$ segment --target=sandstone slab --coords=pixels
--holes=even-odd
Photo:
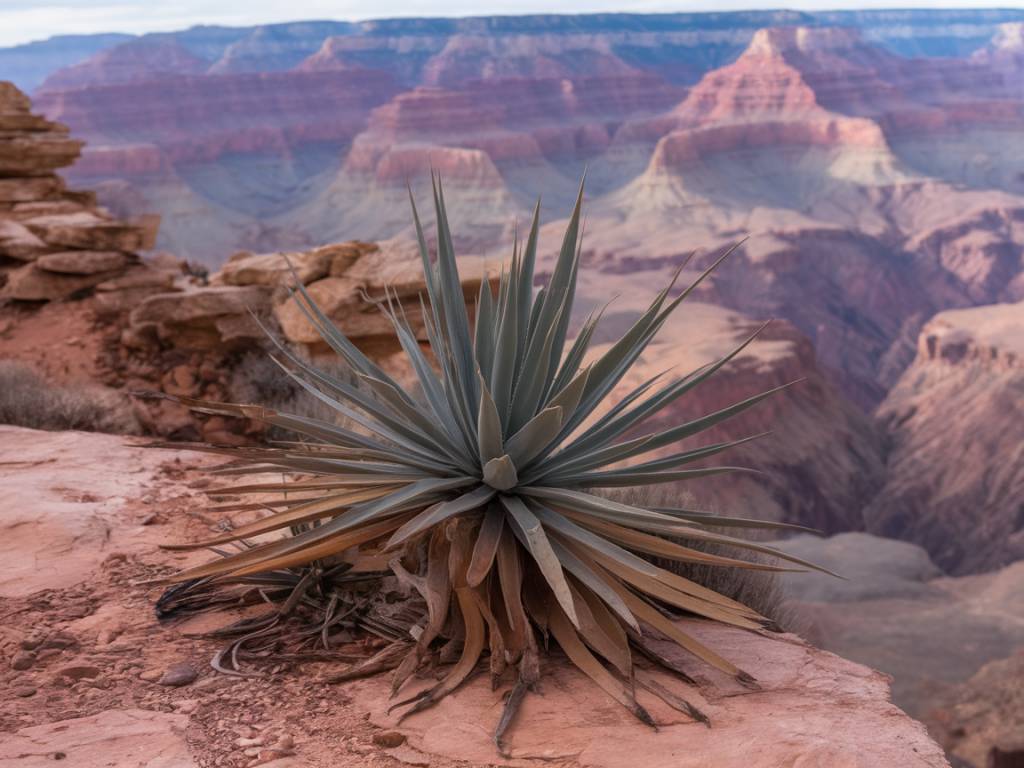
[[[55,195],[63,190],[63,183],[55,176],[49,177],[0,178],[0,203],[19,203],[45,199]]]
[[[51,271],[42,268],[36,263],[29,263],[9,273],[7,282],[0,291],[0,296],[21,301],[52,301],[64,299],[94,286],[108,279],[116,274],[116,270],[91,274],[70,274]]]
[[[36,261],[36,265],[42,269],[51,272],[74,275],[93,275],[99,273],[109,273],[123,269],[129,261],[125,253],[118,251],[96,251],[80,250],[58,252],[42,256]]]
[[[11,220],[0,219],[0,256],[26,261],[29,261],[53,249],[21,223]]]
[[[326,276],[331,268],[331,256],[321,248],[310,251],[282,253],[273,253],[246,255],[228,261],[218,274],[223,283],[236,286],[254,285],[271,286],[284,285],[292,282],[289,264],[304,285]]]
[[[40,590],[65,587],[85,581],[91,572],[112,551],[152,547],[154,532],[125,518],[129,498],[137,498],[153,480],[155,471],[166,456],[125,445],[125,437],[74,432],[46,432],[0,425],[0,489],[5,500],[0,513],[0,597],[24,596]]]
[[[185,715],[134,709],[104,711],[99,714],[24,728],[0,740],[0,768],[49,768],[58,760],[76,768],[195,768],[196,764],[190,755],[185,736],[188,719]]]
[[[27,221],[26,225],[43,240],[52,245],[78,249],[134,251],[151,249],[154,244],[153,232],[150,227],[139,227],[134,224],[106,219],[91,212],[80,212],[37,217]]]
[[[644,727],[578,671],[555,658],[545,659],[541,692],[527,696],[507,740],[509,758],[498,756],[490,735],[501,711],[501,698],[481,676],[429,709],[398,724],[394,715],[387,715],[387,680],[369,680],[356,687],[355,702],[370,709],[377,725],[405,734],[411,747],[428,755],[488,765],[517,766],[565,765],[574,768],[775,768],[783,765],[822,768],[948,768],[941,749],[929,738],[921,724],[913,721],[888,701],[888,677],[815,648],[791,635],[766,637],[705,622],[688,621],[685,628],[757,677],[762,690],[750,691],[711,673],[699,691],[660,673],[656,677],[663,685],[695,702],[711,719],[711,728],[690,720],[643,690],[637,696],[659,724],[657,732]],[[694,665],[680,652],[660,643],[658,650],[673,655],[690,670]]]
[[[250,315],[250,311],[258,314],[268,311],[270,307],[268,291],[260,286],[216,286],[200,287],[190,286],[187,290],[177,293],[161,293],[150,296],[132,311],[130,320],[132,327],[155,326],[161,339],[172,345],[187,348],[216,348],[225,343],[244,343],[263,339],[264,335]]]

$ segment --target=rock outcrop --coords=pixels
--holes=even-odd
[[[870,531],[915,542],[924,547],[946,572],[960,574],[992,570],[1024,557],[1024,453],[1024,409],[1024,302],[943,312],[935,316],[921,331],[916,358],[879,408],[878,415],[891,437],[885,485],[864,513]]]
[[[0,298],[27,301],[45,301],[66,298],[122,276],[130,265],[139,265],[138,252],[153,248],[159,217],[151,216],[136,222],[118,221],[96,205],[93,193],[68,190],[56,171],[75,162],[84,143],[71,137],[66,127],[32,113],[29,99],[10,83],[0,82],[0,278],[3,282]]]
[[[1024,562],[1018,562],[992,573],[958,577],[944,577],[920,546],[860,533],[845,533],[824,540],[802,535],[776,544],[784,550],[834,570],[849,580],[841,581],[822,574],[788,574],[782,579],[793,626],[818,646],[893,675],[893,701],[914,717],[924,717],[937,706],[951,707],[961,687],[989,663],[1008,658],[1024,647]]]
[[[288,289],[295,284],[291,269],[321,310],[357,343],[394,342],[393,326],[377,306],[389,296],[401,303],[415,332],[423,333],[419,296],[426,290],[419,252],[413,244],[404,242],[379,244],[354,241],[320,247],[306,252],[254,254],[239,251],[204,285],[189,284],[180,292],[151,294],[132,309],[122,340],[126,345],[140,348],[157,345],[184,350],[220,352],[261,347],[268,339],[257,317],[272,330],[280,329],[282,339],[315,354],[330,351]],[[467,301],[476,296],[485,271],[481,259],[464,258],[459,262]],[[496,280],[497,274],[491,269],[487,279]]]
[[[23,470],[0,475],[0,494],[27,501],[0,508],[0,531],[36,539],[36,550],[5,551],[0,563],[0,582],[10,613],[0,632],[0,652],[7,663],[0,679],[0,766],[50,765],[58,752],[73,766],[101,768],[115,755],[149,767],[258,762],[295,768],[354,768],[380,761],[444,767],[497,765],[539,768],[556,760],[567,768],[625,768],[629,766],[772,766],[802,763],[857,768],[891,765],[947,768],[941,751],[922,729],[888,701],[888,681],[884,675],[811,647],[791,634],[769,637],[690,620],[688,630],[738,659],[760,680],[760,690],[742,689],[713,671],[694,668],[700,689],[660,675],[660,683],[694,698],[712,719],[710,730],[638,691],[661,727],[654,733],[553,653],[543,658],[548,682],[540,694],[528,696],[508,738],[512,758],[499,757],[488,734],[500,711],[500,694],[479,676],[431,709],[398,724],[386,712],[389,682],[384,676],[338,687],[324,682],[339,664],[331,661],[254,678],[218,676],[206,664],[217,644],[191,634],[217,625],[204,615],[174,625],[155,620],[147,578],[197,561],[197,554],[159,550],[156,543],[210,535],[201,489],[210,488],[209,456],[125,446],[122,437],[77,433],[45,433],[0,426],[0,459]],[[76,529],[112,532],[103,548],[71,545]],[[179,688],[166,684],[170,669],[187,669]],[[69,534],[47,547],[56,522]],[[69,554],[87,550],[64,569]]]
[[[967,681],[940,697],[938,705],[924,717],[931,731],[950,754],[972,766],[980,768],[1013,768],[1024,759],[1024,690],[1020,683],[1024,676],[1024,649],[1020,649],[1013,656],[988,663]]]

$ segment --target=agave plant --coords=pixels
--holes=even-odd
[[[663,289],[619,341],[597,356],[587,354],[600,313],[588,317],[572,341],[569,332],[580,253],[581,188],[547,286],[534,290],[539,224],[536,210],[525,243],[516,242],[496,289],[484,278],[473,311],[466,309],[440,184],[435,179],[436,260],[428,249],[416,207],[412,207],[428,295],[420,300],[430,353],[422,349],[401,305],[389,295],[381,303],[416,378],[419,391],[415,397],[365,355],[328,319],[297,280],[293,298],[352,375],[330,376],[278,343],[275,359],[304,389],[347,419],[348,426],[246,405],[183,401],[203,412],[252,418],[299,433],[304,440],[260,449],[216,448],[236,458],[227,471],[237,474],[283,471],[300,476],[292,481],[222,488],[218,493],[285,493],[275,501],[258,503],[271,514],[192,547],[216,547],[273,532],[291,532],[178,573],[172,581],[238,582],[316,563],[350,564],[358,573],[386,565],[422,595],[424,614],[395,646],[393,695],[398,695],[422,667],[447,658],[454,662],[437,683],[397,701],[410,714],[429,706],[468,680],[486,653],[495,685],[509,670],[514,684],[495,734],[498,745],[519,703],[541,675],[538,635],[552,639],[578,668],[645,723],[652,720],[636,699],[632,648],[683,672],[647,643],[651,634],[667,637],[697,659],[750,686],[754,679],[669,619],[671,609],[754,631],[769,623],[754,610],[651,562],[655,559],[777,571],[778,566],[709,553],[684,541],[715,542],[808,565],[753,541],[722,534],[721,527],[766,525],[687,508],[644,508],[612,500],[594,490],[674,482],[734,471],[736,467],[689,467],[747,440],[719,443],[683,450],[671,447],[753,406],[776,389],[665,430],[644,431],[644,423],[719,371],[750,344],[756,333],[721,359],[677,379],[655,375],[612,404],[608,398],[669,317],[720,261],[673,296],[675,281]],[[654,685],[660,696],[699,717],[685,701]]]

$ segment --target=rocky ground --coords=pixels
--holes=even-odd
[[[214,672],[208,663],[218,644],[193,635],[226,619],[206,615],[183,623],[159,624],[152,609],[159,591],[145,582],[203,556],[159,550],[159,543],[194,539],[220,524],[204,513],[208,461],[194,453],[137,448],[126,438],[78,433],[50,433],[0,426],[0,484],[6,502],[0,515],[0,654],[0,695],[8,704],[0,715],[0,766],[26,768],[64,759],[77,768],[108,766],[159,768],[268,765],[276,768],[419,765],[440,767],[497,765],[582,767],[677,766],[946,766],[941,750],[914,721],[888,702],[888,680],[877,672],[814,649],[792,635],[769,637],[694,623],[693,631],[719,644],[762,682],[760,692],[738,689],[700,669],[701,691],[689,691],[712,718],[710,729],[645,698],[661,727],[653,734],[554,656],[544,660],[549,673],[540,695],[528,698],[511,737],[511,759],[499,758],[488,736],[500,709],[501,697],[479,678],[436,707],[399,724],[385,712],[388,681],[378,678],[337,685],[326,682],[345,662],[267,662],[254,677],[231,677]],[[338,655],[369,654],[374,644],[370,640],[340,647]]]

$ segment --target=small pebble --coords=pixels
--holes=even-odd
[[[32,667],[36,660],[36,655],[32,653],[23,651],[15,654],[12,658],[10,664],[12,669],[20,671],[26,670]]]
[[[73,665],[61,669],[59,674],[63,677],[76,681],[86,679],[92,679],[100,676],[100,671],[97,667],[84,665]]]
[[[383,731],[373,735],[372,740],[375,745],[388,749],[397,747],[405,743],[406,739],[405,735],[397,731]]]
[[[183,699],[172,702],[172,705],[177,713],[189,715],[192,714],[199,708],[199,699]]]
[[[197,670],[188,662],[179,662],[169,666],[157,682],[161,685],[170,686],[182,686],[190,684],[197,678],[198,674]]]
[[[15,687],[13,690],[14,695],[21,698],[28,698],[34,695],[38,691],[35,687],[28,685]]]
[[[43,642],[45,638],[40,635],[32,634],[21,640],[20,647],[24,650],[29,651],[37,649]]]

